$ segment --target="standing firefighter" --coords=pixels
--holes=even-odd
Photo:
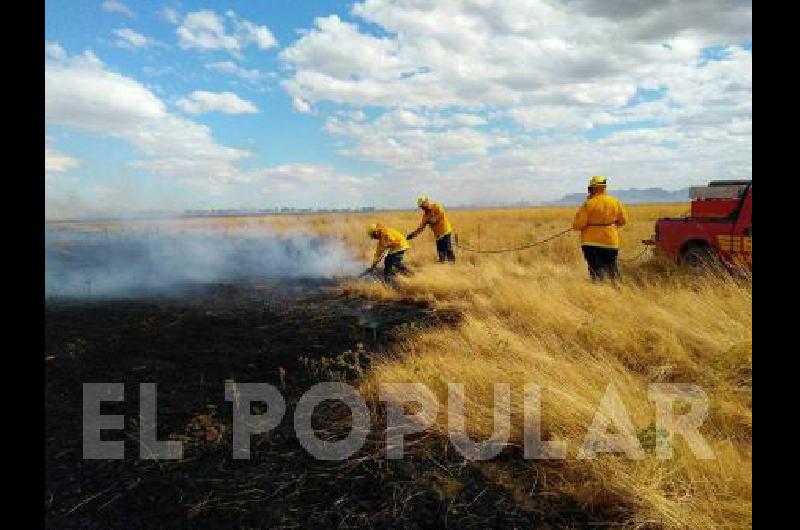
[[[452,243],[452,236],[453,228],[442,205],[438,203],[432,203],[427,197],[423,196],[417,199],[417,205],[423,212],[422,219],[417,229],[407,235],[407,239],[412,239],[421,233],[427,225],[430,225],[436,240],[436,246],[439,262],[449,261],[454,263],[455,259]]]
[[[615,279],[619,277],[617,258],[620,244],[617,227],[623,226],[627,221],[627,216],[620,201],[616,198],[606,194],[606,178],[601,176],[595,176],[590,179],[588,190],[589,196],[577,212],[572,226],[574,230],[581,231],[581,244],[583,253],[587,263],[592,281],[608,277]]]
[[[394,272],[395,268],[405,274],[411,273],[408,269],[402,262],[405,252],[411,247],[403,234],[397,230],[385,226],[379,223],[370,225],[367,229],[367,233],[369,237],[378,241],[372,264],[366,272],[372,272],[380,261],[385,252],[386,254],[384,265],[384,277],[389,278]]]

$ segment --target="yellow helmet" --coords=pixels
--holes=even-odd
[[[590,179],[589,183],[589,187],[604,186],[606,186],[607,182],[605,177],[601,176],[594,176]]]
[[[375,223],[373,223],[368,226],[366,230],[368,237],[373,237],[376,231],[377,232],[379,228],[379,224]]]
[[[424,196],[419,196],[417,199],[417,203],[418,207],[420,207],[424,204],[426,204],[430,202],[428,197],[423,195]]]

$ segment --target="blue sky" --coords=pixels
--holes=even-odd
[[[750,3],[741,1],[721,14],[719,1],[701,0],[672,9],[638,9],[629,16],[605,14],[601,0],[493,2],[478,10],[474,2],[439,2],[424,6],[408,1],[139,2],[70,0],[45,2],[46,208],[51,216],[82,212],[162,208],[382,206],[409,206],[417,193],[429,193],[451,204],[547,200],[584,187],[585,178],[602,172],[618,187],[680,187],[712,178],[751,178],[752,37]],[[686,25],[686,11],[693,9],[697,18],[716,12],[714,22]]]
[[[165,5],[178,7],[183,4],[145,1],[128,3],[135,17],[104,11],[98,1],[71,0],[46,3],[45,37],[48,42],[58,42],[67,50],[78,52],[90,49],[113,70],[137,79],[168,101],[173,101],[194,90],[231,91],[256,104],[261,111],[256,114],[231,116],[213,113],[196,116],[194,120],[209,126],[221,142],[253,151],[251,164],[272,165],[291,162],[301,158],[307,162],[335,163],[344,170],[356,170],[357,163],[348,159],[334,160],[331,154],[334,140],[322,133],[318,121],[309,115],[300,115],[293,111],[290,97],[280,88],[277,77],[268,77],[256,84],[238,81],[208,70],[205,64],[235,60],[227,52],[213,51],[195,54],[187,53],[175,44],[175,26],[164,19],[161,11]],[[139,179],[146,176],[126,169],[125,161],[135,157],[134,150],[123,141],[94,134],[83,134],[55,126],[46,130],[56,135],[68,135],[63,144],[66,150],[84,160],[92,160],[81,173],[88,185],[104,183],[118,175]],[[327,12],[341,12],[344,17],[348,11],[346,2],[243,2],[225,4],[242,16],[268,26],[280,44],[297,39],[296,29],[313,25],[314,8]],[[266,75],[279,73],[280,65],[275,52],[247,53],[243,60],[236,61],[242,68],[259,70]],[[122,48],[117,45],[113,30],[128,27],[159,42],[145,50]],[[214,1],[191,4],[198,9],[216,6]],[[180,193],[180,187],[173,186],[171,193]],[[190,198],[193,190],[185,190]],[[168,182],[159,184],[171,188]]]

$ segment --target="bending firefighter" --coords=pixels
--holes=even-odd
[[[447,261],[454,262],[455,258],[452,242],[452,235],[453,229],[441,204],[430,202],[429,197],[422,196],[417,199],[417,205],[423,212],[422,219],[417,229],[407,235],[407,239],[412,239],[421,233],[429,224],[436,240],[436,246],[439,262]]]
[[[626,224],[627,220],[626,212],[618,199],[606,194],[606,178],[601,176],[595,176],[590,179],[588,190],[589,196],[577,212],[572,225],[573,229],[581,232],[581,244],[583,253],[587,263],[592,280],[601,280],[607,277],[614,279],[619,277],[617,260],[620,243],[617,228]]]
[[[405,274],[410,273],[409,269],[402,263],[403,256],[410,247],[410,245],[403,234],[397,230],[385,226],[379,223],[370,225],[367,229],[367,233],[370,238],[377,240],[377,245],[372,265],[365,273],[373,272],[385,252],[386,256],[384,262],[384,276],[387,278],[393,274],[395,269]]]

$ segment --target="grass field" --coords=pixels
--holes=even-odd
[[[651,236],[655,218],[682,214],[689,208],[686,204],[629,206],[630,224],[622,229],[622,281],[617,285],[591,283],[574,233],[530,250],[485,256],[458,250],[456,265],[435,264],[434,243],[429,231],[414,240],[406,261],[416,275],[399,279],[393,288],[372,280],[346,280],[340,287],[342,294],[384,301],[423,301],[438,309],[458,312],[462,317],[458,326],[410,329],[374,362],[360,381],[361,391],[375,402],[380,382],[423,382],[444,406],[447,402],[447,382],[464,383],[467,423],[474,437],[488,438],[492,431],[493,383],[511,384],[511,445],[522,446],[521,390],[526,383],[542,386],[542,437],[567,442],[568,458],[560,462],[506,458],[476,464],[485,478],[513,492],[522,505],[531,501],[532,482],[545,483],[549,492],[570,497],[589,510],[622,507],[632,527],[697,528],[745,528],[751,526],[752,374],[752,284],[750,279],[718,274],[695,275],[646,255],[628,263],[641,252],[640,240]],[[413,212],[184,220],[168,229],[243,232],[302,231],[340,238],[367,266],[375,245],[363,234],[367,223],[378,221],[407,233],[416,227],[420,215]],[[674,459],[656,459],[652,437],[656,409],[648,397],[649,383],[695,383],[709,396],[710,410],[701,431],[716,455],[712,460],[698,460],[681,439],[676,438]],[[569,227],[575,208],[535,208],[514,210],[457,210],[449,213],[462,245],[490,249],[527,244]],[[631,460],[614,454],[579,460],[575,456],[600,401],[610,383],[617,389],[646,452],[643,460]],[[444,439],[448,430],[446,417],[436,417],[430,431]],[[154,231],[168,228],[158,222],[150,222]],[[92,229],[114,229],[112,224]]]
[[[519,393],[526,382],[542,385],[542,429],[552,437],[567,441],[571,452],[564,464],[550,469],[552,483],[587,506],[622,503],[632,507],[632,524],[659,523],[668,528],[742,528],[751,526],[751,446],[752,291],[750,281],[719,275],[691,276],[671,265],[645,260],[621,264],[624,277],[619,287],[589,283],[576,239],[572,235],[524,252],[494,255],[461,254],[454,267],[433,264],[433,245],[430,234],[413,242],[409,263],[419,271],[413,278],[402,279],[396,289],[355,281],[347,288],[379,298],[423,299],[441,307],[459,309],[465,316],[463,325],[451,330],[420,331],[396,346],[393,355],[379,361],[362,387],[372,393],[380,382],[423,382],[446,404],[448,381],[465,384],[467,418],[474,434],[488,438],[492,431],[492,382],[510,383],[517,398],[512,399],[512,443],[523,443]],[[679,442],[673,460],[657,460],[651,448],[641,462],[611,455],[580,461],[573,456],[609,383],[616,386],[641,438],[653,427],[654,405],[647,397],[647,384],[654,382],[677,382],[698,384],[709,396],[710,412],[702,430],[717,457],[712,460],[699,460]],[[543,238],[568,226],[574,212],[571,208],[453,212],[451,217],[462,242],[483,249],[520,245]],[[651,205],[629,207],[631,223],[622,230],[622,260],[638,254],[640,240],[650,236],[655,218],[684,213],[687,205]],[[368,257],[369,244],[359,240],[365,217],[349,217],[337,223],[310,220],[311,229],[340,234]],[[416,214],[392,214],[380,220],[405,231],[415,226]],[[440,418],[433,428],[443,436],[447,431],[446,419]],[[487,473],[497,473],[496,465],[488,464]],[[519,483],[512,486],[523,490],[531,485]]]
[[[492,382],[508,382],[518,393],[526,382],[543,386],[543,430],[555,438],[565,440],[573,451],[563,465],[552,470],[554,484],[588,506],[620,502],[633,507],[632,524],[657,523],[669,528],[742,528],[751,526],[751,437],[752,299],[751,282],[720,275],[691,276],[667,264],[650,262],[623,263],[623,281],[618,287],[590,284],[573,235],[526,252],[486,256],[462,253],[455,268],[431,263],[431,241],[418,241],[411,262],[419,267],[419,275],[400,281],[397,290],[353,284],[351,289],[370,292],[373,296],[426,299],[441,307],[458,308],[466,317],[458,329],[417,333],[396,347],[395,355],[378,363],[364,386],[369,392],[379,382],[421,381],[434,390],[441,403],[446,403],[446,382],[465,383],[468,421],[476,433],[488,438],[492,431]],[[647,399],[647,385],[652,382],[681,382],[699,384],[710,398],[710,413],[702,430],[716,454],[715,460],[699,460],[679,444],[673,460],[657,460],[651,449],[641,462],[610,455],[590,460],[575,460],[574,453],[609,382],[615,384],[638,432],[645,433],[654,420],[654,404]],[[482,248],[496,248],[534,241],[563,228],[571,219],[573,209],[537,209],[520,211],[455,212],[451,217],[463,240],[476,247],[479,228]],[[655,218],[682,213],[686,205],[630,207],[631,224],[622,230],[622,258],[637,254],[639,240],[650,236]],[[519,398],[512,400],[512,442],[522,444]],[[392,226],[412,227],[413,216],[393,216],[385,221]],[[444,435],[448,428],[441,420],[434,427]]]

